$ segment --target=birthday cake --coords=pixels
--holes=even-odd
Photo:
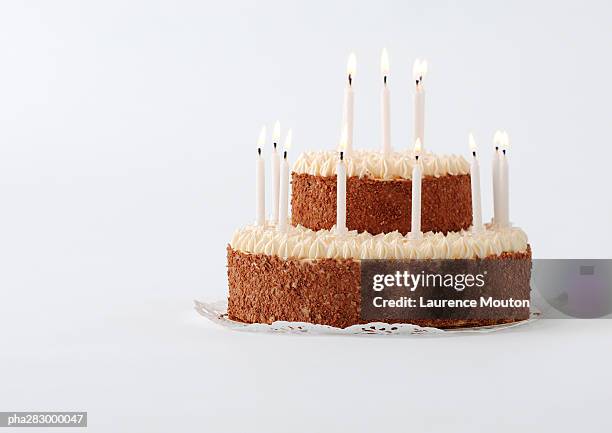
[[[526,234],[509,223],[507,201],[507,169],[505,156],[499,149],[500,134],[495,137],[494,174],[495,216],[491,224],[482,224],[480,209],[480,182],[475,149],[472,164],[459,155],[437,155],[419,148],[401,151],[373,151],[352,149],[346,142],[346,122],[340,152],[330,151],[306,152],[300,155],[289,174],[286,150],[282,156],[277,153],[278,133],[275,128],[272,162],[273,203],[272,218],[267,218],[264,209],[262,139],[260,135],[257,157],[257,223],[236,230],[227,248],[227,267],[229,291],[228,314],[230,319],[247,323],[271,323],[277,321],[304,322],[343,327],[370,322],[363,314],[363,271],[365,263],[373,259],[411,263],[444,260],[494,264],[496,268],[489,283],[491,296],[512,299],[530,299],[531,249]],[[407,315],[386,317],[386,323],[406,323],[443,328],[482,326],[525,320],[530,316],[528,304],[506,307],[502,316],[463,317],[443,316],[428,318]],[[288,188],[291,177],[290,217],[288,213]]]

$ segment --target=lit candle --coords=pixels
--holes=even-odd
[[[411,224],[411,229],[409,238],[413,240],[417,240],[422,238],[421,225],[421,198],[422,176],[422,171],[419,159],[422,148],[421,140],[417,138],[415,143],[414,150],[415,160],[412,173],[412,191]]]
[[[470,132],[469,137],[469,144],[472,154],[472,160],[470,166],[471,192],[472,204],[472,212],[473,216],[472,227],[473,232],[478,233],[483,232],[482,217],[481,199],[480,176],[480,172],[479,163],[476,152],[477,148],[473,135]]]
[[[388,54],[386,48],[382,50],[381,59],[381,72],[383,80],[383,85],[381,93],[381,112],[382,134],[382,151],[384,156],[388,156],[391,152],[390,121],[390,97],[388,85],[389,63]]]
[[[339,235],[343,235],[347,233],[346,220],[346,185],[347,181],[346,174],[346,168],[344,158],[344,153],[347,148],[348,133],[347,128],[347,124],[343,126],[339,147],[339,157],[337,165],[337,192],[336,190],[337,198],[337,204],[336,215],[337,219],[336,224],[336,233]]]
[[[414,142],[418,139],[420,140],[422,146],[424,146],[424,127],[425,97],[425,91],[423,81],[428,69],[427,61],[416,59],[413,66],[413,75],[416,85],[414,99]]]
[[[501,142],[503,139],[503,133],[499,130],[495,132],[493,140],[495,148],[492,161],[492,175],[493,191],[494,215],[492,221],[494,226],[498,225],[501,219],[501,210],[500,206],[501,200],[499,184],[499,175],[500,153],[499,149]]]
[[[260,132],[257,144],[256,171],[256,224],[260,226],[265,226],[265,162],[262,156],[262,150],[265,142],[266,128],[264,125]]]
[[[346,124],[347,131],[346,150],[347,155],[350,155],[353,147],[353,120],[354,102],[353,83],[356,67],[356,57],[354,53],[351,53],[347,63],[347,85],[345,89],[344,100],[343,123],[343,129]]]
[[[292,137],[292,131],[290,128],[286,136],[285,140],[282,164],[281,165],[280,199],[279,224],[278,226],[279,230],[283,232],[287,231],[288,225],[288,212],[289,180],[289,170],[288,151],[291,147]]]
[[[271,160],[272,174],[271,178],[272,184],[272,212],[271,219],[273,223],[277,223],[279,216],[279,196],[280,174],[280,160],[279,153],[277,149],[280,136],[280,124],[277,120],[274,126],[272,137],[273,147],[271,155]]]
[[[502,136],[500,160],[499,165],[499,177],[500,199],[500,206],[501,218],[498,225],[502,228],[506,228],[510,227],[509,210],[509,167],[507,155],[507,151],[509,148],[509,135],[504,131]]]

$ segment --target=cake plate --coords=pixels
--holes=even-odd
[[[411,336],[420,335],[437,336],[473,333],[489,333],[513,328],[531,323],[541,317],[541,313],[532,307],[529,319],[512,323],[489,326],[467,328],[445,329],[426,327],[403,323],[392,324],[377,322],[355,325],[344,328],[301,322],[276,321],[271,324],[263,324],[257,323],[251,324],[230,320],[227,313],[227,300],[222,300],[207,302],[195,300],[195,309],[199,314],[213,322],[226,328],[237,331],[309,335],[394,335]]]

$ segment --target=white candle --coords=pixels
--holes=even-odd
[[[288,225],[288,208],[289,186],[289,170],[288,151],[291,147],[292,135],[292,131],[290,128],[286,136],[284,147],[283,157],[281,167],[280,197],[279,225],[278,226],[279,230],[283,232],[287,231]]]
[[[344,99],[343,122],[343,128],[346,124],[347,131],[346,152],[349,156],[353,147],[353,123],[354,102],[353,83],[356,67],[356,57],[354,53],[351,53],[347,63],[347,84],[345,90]]]
[[[266,128],[264,125],[260,132],[257,144],[256,171],[256,224],[263,227],[265,224],[265,162],[262,156],[262,150],[265,142]]]
[[[422,238],[421,223],[421,198],[422,176],[422,168],[419,159],[422,148],[421,141],[417,138],[414,148],[415,158],[412,174],[412,190],[411,223],[411,229],[409,238],[413,240],[417,240]]]
[[[424,146],[424,131],[425,95],[425,91],[423,81],[428,69],[427,61],[416,59],[413,66],[413,77],[415,81],[414,110],[414,142],[418,139],[420,140],[422,146]]]
[[[382,134],[382,151],[384,156],[388,156],[391,152],[390,121],[390,95],[388,85],[389,63],[388,54],[386,48],[382,50],[381,59],[381,72],[383,80],[383,85],[381,93],[381,112]]]
[[[473,136],[470,132],[469,137],[469,146],[472,152],[472,160],[470,166],[471,192],[473,221],[472,222],[472,231],[475,233],[479,233],[483,231],[482,218],[481,196],[480,179],[480,170],[476,150],[477,150],[475,141]]]
[[[495,148],[492,161],[492,173],[493,193],[494,215],[492,221],[494,226],[498,225],[501,219],[501,210],[500,205],[501,201],[499,177],[500,152],[499,148],[502,140],[503,140],[503,133],[499,130],[495,132],[493,140]]]
[[[279,203],[280,171],[280,160],[279,153],[277,148],[280,137],[280,124],[277,120],[274,126],[272,137],[273,143],[273,149],[271,155],[271,164],[272,174],[271,178],[272,186],[272,212],[271,219],[273,223],[277,223],[279,216]]]
[[[346,168],[344,158],[344,153],[347,146],[347,125],[344,125],[342,132],[339,148],[340,148],[339,155],[339,159],[337,165],[337,189],[336,193],[337,195],[336,224],[336,233],[339,235],[343,235],[347,233],[346,218],[346,185],[347,181],[346,174]]]
[[[506,228],[510,227],[509,208],[509,167],[507,155],[507,151],[509,147],[509,139],[508,135],[504,130],[503,135],[503,139],[501,145],[501,149],[499,171],[500,204],[501,218],[498,225],[502,228]]]

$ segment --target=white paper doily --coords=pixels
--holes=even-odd
[[[231,320],[227,316],[227,300],[204,302],[195,300],[195,308],[198,313],[213,322],[231,330],[253,332],[318,335],[441,335],[468,333],[486,333],[503,330],[527,324],[536,320],[541,316],[540,312],[531,310],[529,319],[514,323],[472,328],[450,329],[446,330],[401,323],[397,324],[391,324],[379,322],[351,326],[346,328],[340,328],[324,325],[301,322],[276,321],[271,324],[248,324]]]

